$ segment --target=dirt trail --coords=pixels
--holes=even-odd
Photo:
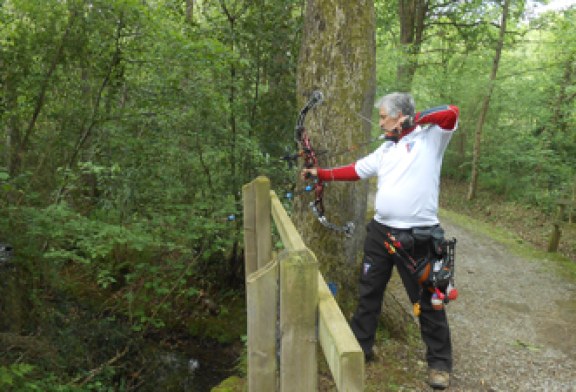
[[[504,246],[487,237],[470,231],[456,225],[444,218],[442,224],[448,237],[456,237],[458,241],[456,251],[456,282],[459,292],[459,299],[448,304],[448,315],[451,327],[454,350],[454,367],[450,391],[576,391],[576,284],[560,277],[555,266],[548,261],[528,260],[513,254]]]

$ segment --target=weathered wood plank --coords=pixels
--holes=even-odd
[[[248,343],[248,388],[249,392],[277,391],[277,373],[278,367],[276,351],[276,334],[278,315],[278,262],[274,260],[248,276],[246,284],[248,323],[247,327]]]
[[[346,320],[328,287],[322,275],[318,272],[318,307],[319,315],[318,320],[319,324],[318,328],[320,344],[338,390],[339,391],[363,391],[364,387],[364,355]]]
[[[256,205],[255,200],[255,185],[253,181],[244,185],[242,189],[243,199],[243,213],[244,217],[243,224],[244,246],[245,276],[246,278],[257,269],[257,253],[256,230],[256,216],[255,209]]]
[[[306,246],[287,213],[278,198],[275,191],[270,192],[272,215],[275,223],[286,250],[293,251],[306,249]]]
[[[259,176],[253,181],[255,185],[255,218],[256,236],[257,258],[257,267],[260,268],[267,264],[271,259],[272,248],[271,229],[271,210],[270,187],[270,181],[267,177]]]
[[[270,186],[270,182],[267,177],[261,176],[255,179],[251,182],[243,186],[244,237],[245,265],[245,276],[247,276],[266,264],[270,261],[272,250],[271,227]]]
[[[280,392],[317,392],[317,343],[316,330],[318,286],[318,264],[315,257],[311,251],[305,249],[300,251],[283,252],[279,255],[280,273],[280,328],[281,332],[280,377]]]

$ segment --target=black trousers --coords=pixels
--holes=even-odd
[[[351,320],[351,328],[362,348],[365,353],[371,352],[374,343],[376,330],[381,312],[384,293],[391,276],[395,264],[410,300],[413,304],[420,302],[421,313],[419,319],[422,338],[426,346],[426,359],[430,368],[447,371],[452,371],[452,350],[450,332],[445,310],[433,310],[430,301],[432,294],[429,290],[422,290],[416,279],[411,273],[407,266],[396,257],[389,254],[384,245],[384,240],[388,231],[398,235],[399,230],[390,228],[372,220],[367,227],[367,235],[364,246],[364,257],[359,287],[359,299],[356,311]],[[416,256],[428,250],[427,245],[415,243],[413,251]]]

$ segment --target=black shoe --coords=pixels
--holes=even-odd
[[[364,353],[365,359],[365,363],[372,362],[374,362],[376,359],[376,357],[373,351],[369,351]]]

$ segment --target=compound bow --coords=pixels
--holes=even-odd
[[[313,168],[318,166],[317,155],[312,145],[304,125],[306,115],[311,109],[323,101],[323,95],[321,91],[314,91],[306,104],[300,112],[295,129],[295,140],[300,149],[298,156],[304,157],[304,168]],[[325,185],[320,179],[316,179],[313,186],[315,195],[315,200],[309,204],[312,212],[322,225],[331,230],[342,233],[347,237],[351,237],[355,228],[354,222],[348,222],[341,226],[329,222],[325,215],[325,211],[323,203],[323,194]]]

